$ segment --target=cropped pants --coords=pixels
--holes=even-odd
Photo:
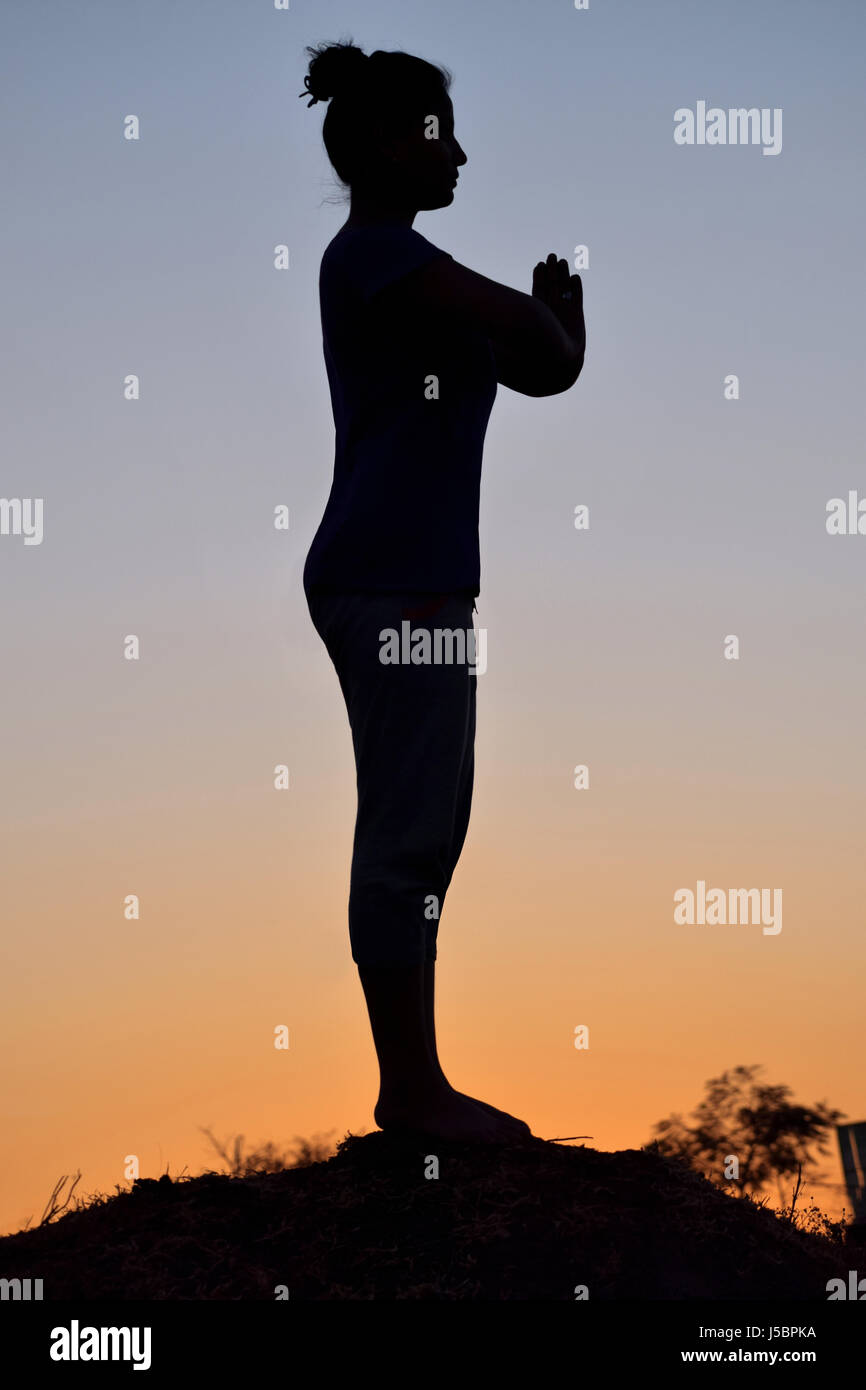
[[[458,594],[423,594],[327,593],[312,590],[307,596],[311,618],[336,670],[347,709],[355,756],[357,796],[348,914],[352,958],[360,966],[409,965],[436,960],[439,917],[468,829],[473,785],[477,677],[472,666],[471,639],[467,640],[465,660],[382,661],[383,646],[394,634],[400,637],[404,659],[408,649],[406,623],[414,644],[420,629],[428,629],[432,654],[435,629],[473,633],[473,598]]]

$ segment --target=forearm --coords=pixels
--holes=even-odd
[[[515,352],[511,345],[492,338],[491,343],[496,362],[498,382],[524,395],[538,397],[560,394],[574,385],[583,367],[585,351],[585,344],[570,337],[548,309],[547,313],[556,331],[549,332],[542,343],[529,341],[521,345],[521,350]]]

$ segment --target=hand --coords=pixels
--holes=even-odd
[[[583,310],[582,283],[579,274],[569,274],[569,267],[566,259],[557,259],[556,254],[551,251],[546,260],[538,263],[533,270],[532,296],[540,299],[550,308],[564,329],[575,342],[579,350],[584,351],[586,338]]]

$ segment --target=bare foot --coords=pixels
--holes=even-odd
[[[513,1141],[522,1134],[521,1121],[456,1092],[446,1084],[425,1093],[418,1092],[409,1099],[400,1100],[380,1094],[374,1113],[375,1122],[384,1131],[416,1130],[447,1139],[494,1143]]]
[[[474,1097],[467,1096],[463,1093],[456,1093],[482,1109],[510,1124],[514,1133],[524,1137],[531,1137],[531,1130],[528,1124],[516,1117]]]
[[[524,1121],[481,1100],[456,1091],[449,1083],[436,1058],[434,1061],[441,1084],[453,1091],[457,1095],[502,1120],[509,1123],[512,1128],[513,1133],[522,1137],[532,1137],[531,1129]]]

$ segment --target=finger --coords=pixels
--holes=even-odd
[[[546,301],[550,300],[551,294],[548,277],[545,272],[537,272],[533,275],[532,288],[531,292],[534,297]]]

